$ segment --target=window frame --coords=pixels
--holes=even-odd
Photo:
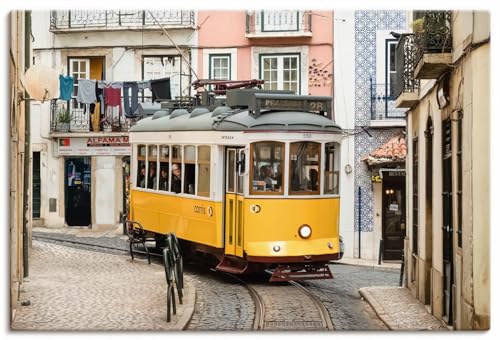
[[[258,141],[251,142],[249,146],[250,160],[248,175],[249,178],[248,183],[249,186],[248,191],[249,195],[253,195],[258,196],[262,195],[267,196],[285,196],[286,192],[285,187],[285,180],[284,182],[285,175],[285,171],[284,164],[286,160],[286,156],[287,150],[285,142],[277,141],[262,140]],[[257,143],[271,143],[280,145],[282,148],[282,156],[280,161],[280,165],[282,170],[281,177],[282,175],[281,186],[281,191],[254,191],[253,188],[254,161],[254,155],[253,157],[255,146]]]
[[[183,90],[183,62],[181,54],[162,54],[160,55],[143,55],[141,59],[141,77],[143,81],[147,81],[157,79],[168,77],[172,79],[172,75],[179,75],[179,83],[173,85],[171,81],[171,94],[172,100],[179,96],[182,96]],[[146,77],[146,59],[159,59],[162,66],[159,77]],[[167,73],[165,66],[165,59],[172,59],[174,60],[172,64],[173,69],[175,66],[175,62],[179,62],[178,72],[173,72]],[[148,101],[152,101],[152,93],[148,94],[146,90],[140,90],[142,102]],[[178,90],[175,94],[172,90],[172,87],[178,86]]]
[[[296,196],[317,195],[321,195],[322,177],[321,173],[322,163],[322,147],[324,143],[312,141],[294,141],[289,143],[288,154],[288,166],[289,170],[288,174],[288,195]],[[292,184],[291,182],[293,178],[292,173],[292,150],[293,144],[300,144],[298,143],[315,144],[318,149],[318,154],[317,152],[318,157],[317,166],[318,167],[317,190],[312,191],[300,190],[296,191],[292,190]]]
[[[264,62],[264,58],[277,58],[277,86],[277,90],[283,90],[285,82],[284,79],[284,58],[289,57],[295,57],[297,61],[296,76],[296,89],[295,94],[301,94],[301,52],[290,52],[288,53],[259,53],[259,79],[264,79],[264,67],[263,69]],[[263,88],[266,89],[265,87],[266,83],[265,83]]]
[[[230,80],[232,79],[231,74],[232,76],[231,61],[232,63],[231,57],[233,56],[229,53],[210,53],[209,56],[209,79],[214,80]],[[215,66],[213,65],[214,59],[218,59],[216,58],[225,58],[228,62],[227,71],[228,69],[228,75],[227,79],[219,78],[215,78],[214,75]]]

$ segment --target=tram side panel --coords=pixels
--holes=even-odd
[[[217,202],[184,197],[179,197],[135,190],[131,191],[131,218],[141,223],[145,230],[160,234],[173,233],[181,239],[206,245],[217,248],[223,248],[222,227],[222,202]]]
[[[294,256],[317,255],[333,255],[339,253],[339,214],[340,198],[326,198],[316,199],[308,198],[306,199],[246,199],[244,219],[245,223],[244,234],[244,249],[247,257],[272,257],[276,258]],[[309,225],[313,231],[309,238],[304,239],[299,236],[299,228],[305,224]]]

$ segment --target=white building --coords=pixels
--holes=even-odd
[[[116,226],[120,221],[120,215],[124,210],[124,177],[128,172],[127,159],[131,149],[128,143],[128,131],[130,120],[123,117],[119,119],[116,111],[101,115],[98,105],[90,115],[91,108],[77,103],[76,98],[78,84],[76,82],[71,101],[53,100],[31,105],[31,132],[33,167],[33,225],[44,225],[48,227],[77,226],[88,226],[93,228]],[[146,11],[66,10],[62,11],[33,11],[33,64],[42,64],[55,70],[61,75],[112,82],[137,81],[170,77],[171,97],[190,95],[191,73],[188,62],[196,65],[196,52],[192,57],[190,48],[197,39],[194,11]],[[59,131],[62,124],[58,120],[59,113],[67,111],[71,113],[70,131],[64,132]],[[151,102],[151,91],[139,91],[139,102]]]
[[[390,32],[401,33],[408,29],[408,16],[406,11],[383,10],[379,11],[358,11],[334,11],[334,41],[335,113],[337,123],[347,131],[342,146],[343,163],[341,194],[342,199],[340,224],[345,246],[345,257],[377,260],[380,252],[386,260],[392,259],[400,260],[404,248],[403,244],[405,223],[404,218],[404,191],[405,187],[404,160],[392,158],[384,159],[378,158],[375,163],[365,161],[372,153],[392,139],[402,135],[406,125],[404,110],[395,108],[392,86],[395,69],[395,49],[398,39]],[[404,147],[396,143],[398,148]]]

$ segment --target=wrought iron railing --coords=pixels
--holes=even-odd
[[[92,114],[90,105],[79,104],[74,97],[73,99],[68,101],[58,100],[52,100],[50,107],[50,132],[89,132],[110,131],[127,132],[132,124],[134,123],[134,119],[126,118],[123,112],[120,114],[117,108],[110,110],[103,115],[94,109]],[[60,117],[65,112],[69,112],[71,118],[69,124],[64,124],[67,122],[61,122]],[[96,123],[94,120],[94,116],[96,112],[99,116]],[[122,111],[124,106],[122,102]]]
[[[416,54],[416,63],[420,60],[425,53],[450,53],[452,48],[451,21],[451,11],[415,11],[414,13],[413,30],[415,34]]]
[[[156,10],[147,11],[129,10],[52,10],[50,16],[50,30],[56,30],[79,29],[115,29],[136,27],[149,28],[159,27],[157,21],[166,26],[192,26],[195,24],[194,11],[186,10],[168,10],[164,11]]]
[[[307,11],[293,11],[287,10],[273,11],[269,11],[248,11],[246,17],[246,33],[257,33],[280,32],[311,32],[311,12]]]
[[[391,95],[396,98],[403,93],[413,93],[419,91],[420,81],[414,77],[414,73],[416,57],[415,50],[415,34],[402,34],[399,39],[396,49],[396,75],[394,85],[391,89],[392,90]]]
[[[396,108],[395,103],[395,97],[391,96],[391,84],[375,84],[370,77],[370,102],[371,120],[401,119],[406,119],[405,110]]]

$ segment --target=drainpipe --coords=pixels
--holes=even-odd
[[[25,88],[24,98],[25,114],[25,119],[24,162],[23,194],[23,274],[25,278],[29,275],[29,255],[28,251],[29,243],[29,223],[30,219],[29,212],[29,202],[28,200],[30,192],[30,155],[30,106],[29,95]],[[30,43],[31,39],[31,11],[25,11],[25,32],[24,36],[25,42],[24,47],[25,61],[25,65],[24,72],[30,67],[31,63]]]
[[[358,258],[361,258],[361,186],[359,186],[358,189]]]

